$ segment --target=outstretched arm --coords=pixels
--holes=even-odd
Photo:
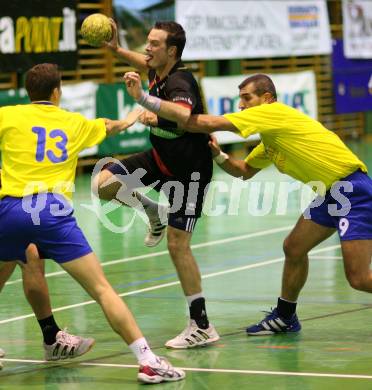
[[[118,32],[116,24],[113,19],[110,18],[110,21],[112,29],[112,37],[111,41],[105,43],[105,46],[109,48],[115,54],[120,57],[124,59],[124,61],[128,63],[135,68],[142,72],[147,72],[149,69],[145,60],[146,56],[140,53],[122,48],[119,44],[118,37]]]
[[[105,117],[106,132],[107,136],[112,136],[117,134],[126,129],[134,124],[141,115],[143,113],[143,109],[139,108],[136,109],[129,113],[127,117],[121,120],[114,120],[106,119]]]
[[[211,149],[213,158],[216,163],[226,172],[230,175],[236,177],[246,180],[252,177],[261,170],[252,167],[243,160],[238,160],[233,158],[227,154],[221,151],[220,147],[215,137],[211,135],[211,139],[209,142],[209,146]]]
[[[124,80],[126,84],[128,92],[140,105],[164,118],[178,123],[180,127],[184,128],[190,132],[196,132],[211,133],[218,130],[237,132],[238,131],[234,125],[222,116],[202,115],[204,114],[194,115],[190,115],[190,110],[187,108],[172,102],[162,100],[156,97],[150,96],[143,91],[140,78],[138,74],[134,72],[129,72],[124,75]]]

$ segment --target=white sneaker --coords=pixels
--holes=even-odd
[[[198,346],[202,346],[218,341],[220,337],[212,324],[209,324],[209,327],[207,329],[203,329],[199,328],[194,320],[190,320],[189,324],[179,335],[172,339],[165,343],[166,348],[181,349],[193,348]]]
[[[48,345],[44,343],[45,360],[49,361],[53,361],[66,359],[73,358],[83,355],[91,349],[95,343],[95,340],[91,338],[84,338],[67,333],[65,330],[57,332],[56,338],[56,342],[52,345]]]
[[[0,358],[3,358],[5,355],[5,351],[4,350],[0,348]],[[1,362],[0,363],[0,370],[2,370],[3,366]]]
[[[158,215],[154,218],[149,217],[149,221],[148,232],[144,240],[144,244],[148,247],[152,247],[156,246],[160,243],[164,236],[166,231],[167,221],[168,210],[168,206],[158,205]]]
[[[185,372],[180,369],[174,367],[164,358],[158,356],[156,363],[140,364],[139,371],[137,377],[140,382],[146,383],[150,383],[154,384],[164,382],[171,382],[178,381],[184,379],[186,375]]]

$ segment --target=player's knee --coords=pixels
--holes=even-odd
[[[288,237],[284,240],[283,245],[283,251],[286,257],[287,258],[291,258],[294,251],[293,249],[294,247],[290,239]]]
[[[362,291],[370,290],[367,285],[368,284],[366,278],[361,275],[357,272],[352,271],[348,271],[346,274],[347,279],[351,287],[357,290]]]
[[[106,200],[112,200],[115,195],[117,191],[117,187],[116,183],[110,183],[110,179],[112,179],[113,175],[110,171],[104,170],[97,174],[92,181],[92,192],[101,199]]]
[[[168,236],[168,250],[172,258],[177,257],[187,252],[190,248],[188,243],[176,237]]]
[[[167,246],[170,254],[172,256],[176,255],[179,251],[179,246],[178,248],[176,240],[171,240],[173,241],[168,240]]]
[[[303,258],[306,253],[304,253],[294,240],[292,240],[288,237],[284,240],[283,245],[283,249],[286,259],[287,260],[291,260],[296,261]]]
[[[102,305],[106,304],[104,303],[110,303],[108,302],[108,298],[113,292],[113,290],[111,286],[108,282],[109,281],[105,280],[95,286],[88,291],[88,292],[95,301]]]

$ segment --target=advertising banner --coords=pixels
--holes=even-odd
[[[97,117],[106,117],[112,119],[124,119],[128,113],[134,109],[136,104],[127,92],[122,83],[116,84],[100,84],[97,93]],[[98,154],[101,156],[109,156],[115,154],[127,154],[142,151],[151,148],[149,137],[149,128],[139,123],[135,123],[132,127],[120,134],[113,137],[109,137],[100,144],[98,148]]]
[[[372,111],[372,59],[357,60],[345,58],[343,48],[345,47],[342,40],[334,40],[334,45],[332,57],[333,73],[333,83],[336,108],[336,113],[340,114],[345,113]]]
[[[363,59],[372,59],[372,1],[360,0],[343,0],[342,4],[343,24],[343,28],[344,50],[346,58]]]
[[[183,57],[184,60],[200,60],[267,57],[312,55],[319,54],[329,54],[331,50],[330,28],[326,4],[325,0],[281,1],[254,1],[232,0],[228,1],[188,0],[176,0],[176,19],[185,29],[187,36],[187,41]]]
[[[317,103],[315,75],[313,71],[304,71],[300,72],[281,74],[269,74],[275,84],[279,101],[298,109],[315,119],[317,118]],[[201,79],[201,84],[207,105],[208,113],[212,115],[222,115],[226,113],[239,111],[239,92],[238,85],[249,75],[241,75],[237,76],[215,77],[206,77]],[[228,143],[245,141],[241,137],[230,132],[218,132],[215,134],[220,143]],[[258,139],[258,136],[253,136],[250,140]]]
[[[10,72],[16,71],[21,72],[27,70],[37,63],[48,62],[57,63],[62,69],[69,70],[75,69],[77,64],[76,10],[76,0],[56,0],[49,2],[42,0],[12,0],[1,2],[0,27],[0,70]]]

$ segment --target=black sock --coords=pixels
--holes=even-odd
[[[50,345],[52,345],[56,340],[56,334],[61,330],[56,323],[53,315],[50,316],[41,320],[38,320],[41,330],[42,331],[45,344]]]
[[[284,300],[279,297],[278,300],[277,307],[278,315],[286,319],[290,319],[295,314],[296,310],[297,302],[289,302],[285,300]]]
[[[207,329],[209,327],[209,323],[206,311],[205,303],[205,299],[203,298],[198,298],[193,301],[192,302],[190,308],[189,306],[190,314],[190,318],[194,320],[199,328],[203,329]]]

